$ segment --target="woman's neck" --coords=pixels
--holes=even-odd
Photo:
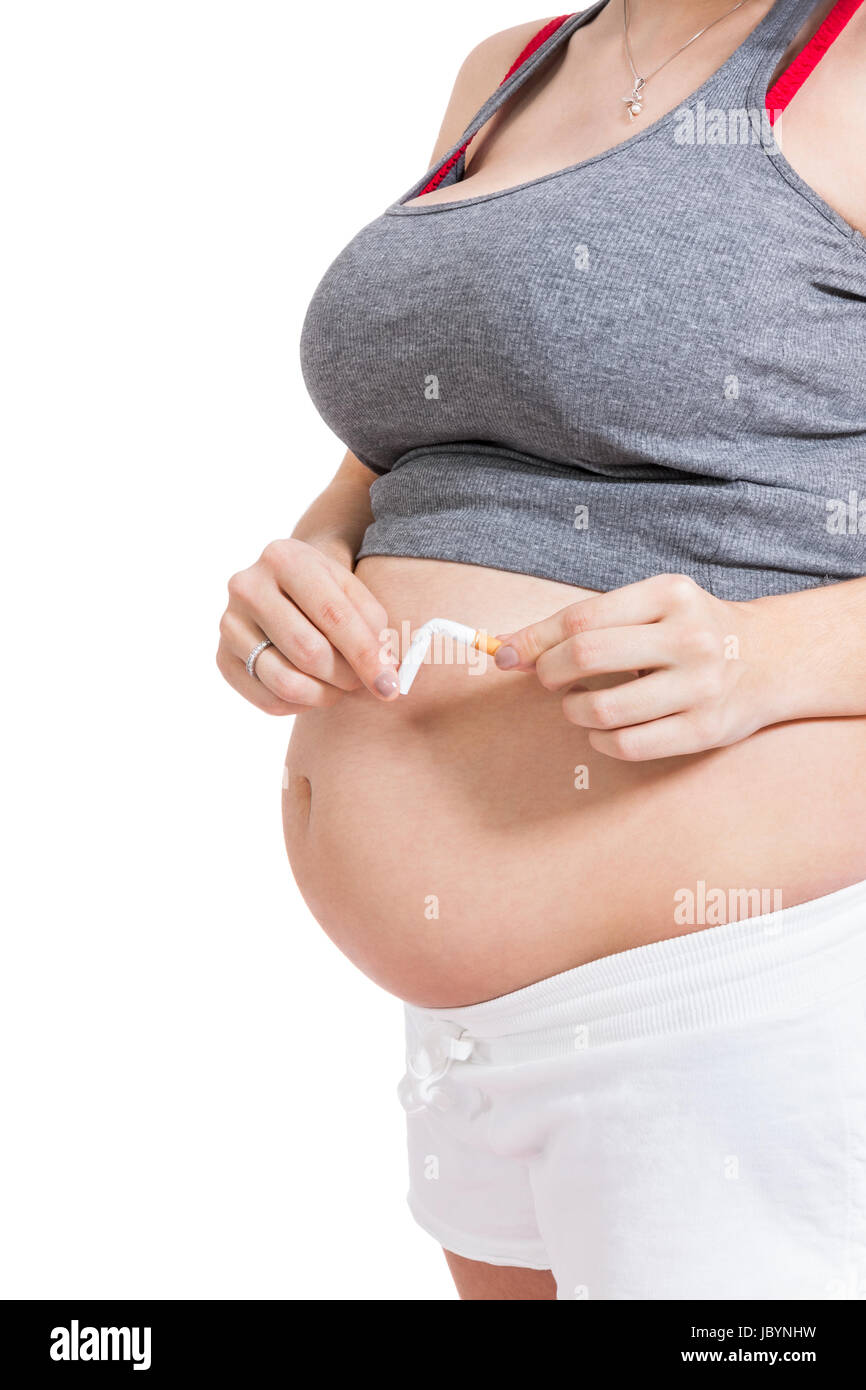
[[[658,49],[672,49],[685,42],[700,30],[719,21],[714,32],[748,33],[769,11],[777,0],[746,0],[734,11],[735,0],[628,0],[629,38],[633,45],[651,53]],[[622,34],[624,27],[624,0],[609,0],[599,18],[610,32]]]
[[[737,0],[628,0],[628,7],[632,23],[647,22],[651,19],[700,27],[714,22],[734,8]],[[740,11],[759,15],[768,11],[775,0],[746,0]],[[609,8],[618,12],[622,17],[623,0],[610,0]]]

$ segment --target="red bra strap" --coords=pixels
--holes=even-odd
[[[565,14],[550,21],[540,29],[524,48],[503,78],[499,85],[504,85],[513,75],[560,27],[567,19],[572,18],[571,14]],[[455,151],[438,169],[417,196],[421,196],[434,190],[457,163],[465,152],[474,136],[470,136],[460,148]]]
[[[807,79],[861,5],[864,0],[838,0],[812,38],[768,91],[766,97],[766,107],[771,124],[775,121]]]
[[[525,47],[508,70],[499,86],[504,84],[533,54],[539,48],[552,36],[571,15],[566,14],[551,20],[537,32]]]

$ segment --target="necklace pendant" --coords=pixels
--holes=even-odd
[[[631,123],[639,116],[643,109],[643,104],[642,95],[646,82],[646,78],[637,78],[631,96],[621,99],[627,108],[627,113]]]

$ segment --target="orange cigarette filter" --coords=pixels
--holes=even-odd
[[[499,639],[490,636],[486,633],[482,631],[476,631],[472,644],[475,648],[483,651],[492,656],[503,644]]]

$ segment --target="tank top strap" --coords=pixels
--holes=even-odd
[[[701,92],[707,101],[722,107],[750,106],[755,101],[763,108],[769,82],[787,48],[798,32],[814,13],[821,0],[776,0],[763,18],[730,57],[709,80]]]
[[[516,59],[496,89],[484,103],[456,142],[433,169],[429,170],[398,202],[403,203],[433,190],[441,185],[456,182],[461,176],[465,152],[475,135],[523,83],[558,49],[567,41],[575,30],[591,20],[610,0],[598,0],[581,12],[561,16],[548,22],[530,41]]]
[[[565,14],[548,21],[530,40],[511,65],[500,82],[500,86],[504,85],[523,64],[570,18],[571,14]]]

